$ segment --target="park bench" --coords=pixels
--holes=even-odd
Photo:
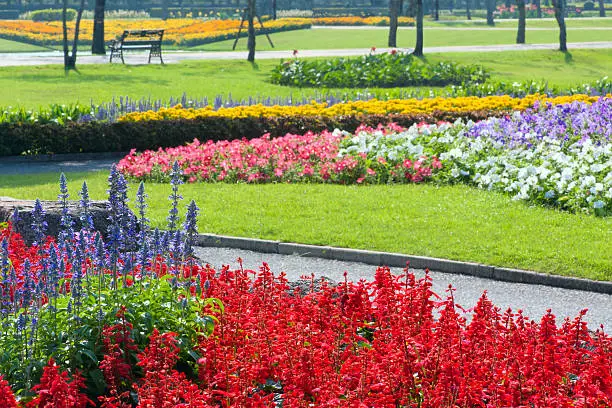
[[[112,64],[114,58],[120,57],[122,62],[125,63],[123,54],[124,50],[149,50],[148,64],[151,62],[151,57],[159,57],[162,64],[165,62],[163,62],[161,49],[164,30],[162,29],[157,29],[153,30],[125,30],[120,38],[113,40],[109,46],[110,54],[110,61]]]

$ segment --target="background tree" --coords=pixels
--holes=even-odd
[[[526,15],[526,9],[525,0],[516,0],[517,5],[518,9],[518,28],[516,40],[516,44],[525,44]]]
[[[415,3],[416,28],[416,43],[414,51],[413,50],[413,55],[420,57],[423,56],[423,23],[424,15],[423,4],[423,0],[416,0]]]
[[[63,44],[64,62],[64,68],[66,72],[70,70],[76,70],[77,49],[80,24],[85,4],[85,0],[81,0],[76,19],[71,54],[69,51],[68,39],[67,16],[68,0],[63,0],[62,15]]]
[[[565,7],[564,0],[552,0],[552,2],[554,9],[555,18],[559,26],[560,31],[559,35],[560,51],[565,52],[567,51],[567,38],[565,20],[564,21]]]
[[[494,0],[485,0],[486,4],[487,12],[486,18],[487,16],[487,25],[493,26],[494,24],[493,11],[494,13],[496,1]]]
[[[271,9],[272,7],[272,19],[275,20],[277,19],[277,0],[272,0]]]
[[[536,17],[538,18],[542,18],[541,1],[542,0],[535,0],[536,10]]]
[[[598,1],[599,5],[599,15],[600,17],[604,17],[606,16],[605,9],[604,0],[600,0]]]
[[[470,4],[469,0],[465,0],[466,10],[466,14],[467,20],[471,20]]]
[[[105,0],[96,0],[94,10],[94,26],[92,48],[92,54],[106,54],[105,46],[104,27]]]
[[[247,12],[248,24],[248,43],[247,41],[248,49],[248,55],[247,60],[254,63],[255,57],[256,39],[254,23],[254,19],[256,11],[256,0],[248,0]]]
[[[435,21],[438,21],[439,19],[439,11],[440,5],[439,0],[434,0],[434,12],[433,16]]]
[[[168,0],[162,0],[162,19],[165,20],[169,17],[169,7]]]
[[[389,0],[389,26],[388,47],[397,47],[397,38],[398,20],[403,1],[404,0]]]

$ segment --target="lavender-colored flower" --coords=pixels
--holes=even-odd
[[[193,199],[188,206],[184,224],[185,244],[184,249],[184,253],[186,257],[191,257],[193,254],[193,247],[195,239],[198,233],[197,224],[197,218],[199,209]]]
[[[79,193],[80,197],[79,206],[81,210],[80,220],[82,227],[88,230],[94,230],[93,218],[91,212],[91,201],[89,195],[87,183],[84,181],[80,192]]]
[[[178,201],[182,199],[182,196],[178,194],[179,185],[183,184],[182,175],[182,170],[177,160],[173,164],[171,172],[170,172],[172,192],[169,198],[171,201],[171,208],[169,211],[169,216],[167,217],[168,223],[168,231],[176,231],[179,221]]]
[[[45,219],[45,212],[39,199],[36,199],[35,203],[34,208],[31,213],[32,217],[32,222],[31,226],[34,233],[34,243],[38,246],[40,250],[44,242],[45,237],[48,224]]]

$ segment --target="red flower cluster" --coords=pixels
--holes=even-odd
[[[167,181],[172,164],[176,161],[180,164],[183,172],[189,182],[243,182],[252,183],[275,182],[324,182],[345,184],[362,183],[386,183],[390,181],[415,183],[424,181],[432,176],[432,170],[443,167],[437,158],[415,157],[410,162],[414,167],[393,163],[369,160],[365,154],[353,154],[339,155],[341,141],[347,137],[345,133],[325,131],[319,134],[291,135],[275,138],[265,134],[262,138],[200,143],[197,139],[188,145],[162,150],[137,153],[133,151],[119,162],[118,169],[131,177]],[[390,124],[387,128],[380,126],[376,129],[386,132],[399,128]],[[371,128],[361,126],[356,132],[366,130],[375,131]]]
[[[17,404],[15,398],[11,389],[8,383],[3,379],[2,375],[0,375],[0,407],[7,408],[17,408]]]
[[[68,382],[68,373],[65,371],[60,372],[58,367],[52,357],[44,368],[40,383],[31,389],[39,395],[26,405],[29,408],[84,408],[95,405],[86,395],[80,392],[85,388],[85,382],[83,378],[79,373],[75,373],[72,378],[72,381]]]

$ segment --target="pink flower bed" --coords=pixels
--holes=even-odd
[[[130,177],[145,180],[169,181],[169,174],[174,160],[179,162],[187,182],[241,182],[252,183],[275,182],[322,182],[346,184],[359,183],[420,182],[429,178],[434,170],[442,167],[437,158],[421,156],[392,162],[381,157],[372,160],[362,153],[339,156],[340,142],[348,136],[346,133],[325,131],[319,134],[309,133],[302,135],[288,134],[284,137],[272,138],[267,134],[259,138],[201,143],[197,138],[193,143],[182,146],[138,153],[134,150],[119,162],[118,169]],[[392,125],[386,128],[379,126],[378,130],[385,132],[399,129]],[[374,129],[363,127],[356,131],[374,131]]]

